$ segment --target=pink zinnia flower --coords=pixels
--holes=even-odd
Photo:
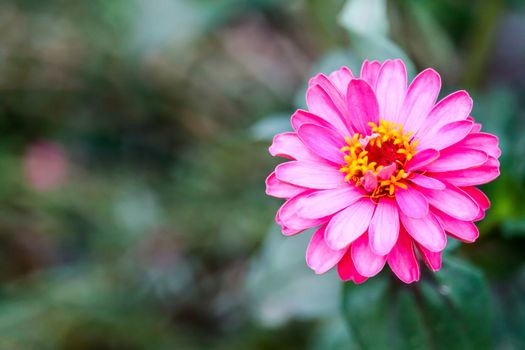
[[[269,150],[272,155],[284,157],[291,161],[280,164],[266,180],[267,194],[287,200],[277,212],[276,220],[285,236],[293,235],[317,226],[306,252],[307,265],[317,273],[324,273],[336,265],[341,279],[361,283],[381,271],[386,262],[403,283],[410,283],[419,279],[418,256],[435,272],[441,268],[441,254],[447,243],[446,234],[467,243],[475,241],[480,234],[473,222],[482,219],[491,203],[481,190],[474,187],[494,180],[499,174],[499,150],[497,137],[480,131],[481,125],[475,123],[470,114],[473,102],[466,91],[457,91],[436,102],[441,86],[440,76],[432,69],[423,70],[408,86],[405,66],[401,60],[388,60],[383,63],[365,61],[358,79],[346,66],[326,76],[321,73],[310,80],[306,96],[308,111],[297,110],[290,119],[295,131],[276,135]]]

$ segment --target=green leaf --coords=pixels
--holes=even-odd
[[[442,270],[432,275],[426,276],[419,282],[409,285],[403,284],[393,278],[383,276],[372,279],[361,285],[345,284],[342,303],[343,314],[351,333],[363,349],[489,349],[491,345],[489,336],[491,323],[490,304],[490,296],[487,284],[483,276],[478,270],[464,262],[446,257]]]
[[[376,60],[381,61],[388,59],[400,58],[404,61],[407,68],[407,73],[409,77],[413,77],[415,72],[414,65],[407,55],[393,42],[387,37],[389,24],[386,11],[386,2],[383,0],[348,0],[345,5],[339,17],[339,22],[347,31],[350,37],[352,48],[360,59]]]
[[[376,36],[386,36],[388,33],[388,21],[386,9],[386,0],[348,0],[339,15],[339,23],[350,32]]]

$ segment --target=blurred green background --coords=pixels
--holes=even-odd
[[[525,185],[525,2],[516,0],[398,0],[394,1],[252,0],[4,0],[0,1],[0,343],[0,349],[335,349],[367,347],[367,337],[381,338],[385,316],[401,322],[396,334],[409,340],[402,348],[464,348],[525,349]],[[305,267],[304,256],[309,233],[285,240],[272,222],[280,201],[264,195],[264,179],[278,162],[266,153],[273,134],[289,129],[288,115],[304,104],[305,85],[309,77],[347,65],[357,72],[363,59],[383,59],[405,57],[411,76],[430,65],[442,74],[443,96],[454,89],[468,89],[475,101],[473,116],[484,124],[484,131],[498,134],[503,153],[500,179],[484,187],[493,204],[480,228],[482,237],[473,245],[450,244],[452,259],[438,276],[437,298],[451,296],[452,314],[465,316],[458,328],[448,330],[447,307],[437,302],[426,308],[406,295],[426,295],[424,282],[417,287],[397,286],[396,302],[383,294],[390,272],[358,288],[343,286],[334,273],[319,277]],[[434,340],[452,332],[448,343]],[[354,320],[361,329],[349,328]]]

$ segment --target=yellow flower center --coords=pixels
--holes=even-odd
[[[341,172],[346,173],[345,180],[354,182],[356,186],[362,186],[369,192],[372,198],[377,198],[385,196],[393,196],[397,187],[407,189],[405,181],[409,174],[404,169],[406,164],[416,153],[417,141],[413,140],[411,132],[404,133],[401,125],[381,119],[378,125],[370,121],[371,133],[370,137],[358,134],[345,138],[347,145],[341,148],[346,164],[340,168]]]

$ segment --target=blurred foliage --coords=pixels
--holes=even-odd
[[[525,247],[525,156],[525,43],[525,2],[516,0],[437,1],[397,0],[388,1],[164,0],[65,1],[7,0],[0,2],[0,130],[0,260],[0,349],[335,349],[360,347],[365,336],[348,328],[338,311],[341,294],[352,308],[352,293],[372,304],[370,309],[361,309],[356,318],[366,325],[384,304],[376,298],[390,282],[387,277],[367,282],[361,289],[339,283],[336,275],[316,276],[304,266],[304,249],[311,233],[285,240],[271,222],[279,201],[264,196],[264,178],[277,162],[266,154],[271,134],[286,129],[289,114],[303,103],[307,78],[320,71],[328,72],[344,64],[357,71],[363,58],[407,57],[413,62],[413,74],[430,65],[442,73],[445,93],[466,86],[475,98],[474,114],[488,132],[498,133],[503,151],[501,179],[485,187],[493,206],[480,226],[482,236],[476,244],[460,246],[453,252],[462,259],[415,287],[397,286],[389,308],[401,308],[399,328],[413,331],[406,346],[414,348],[438,336],[420,320],[427,316],[432,324],[449,311],[456,289],[448,296],[426,294],[427,282],[466,285],[457,298],[470,299],[477,314],[466,313],[456,321],[470,335],[490,328],[491,339],[479,338],[478,344],[499,349],[525,348],[524,261],[522,252]],[[377,11],[371,22],[363,22],[361,11]],[[423,316],[413,307],[416,302],[426,305]]]

